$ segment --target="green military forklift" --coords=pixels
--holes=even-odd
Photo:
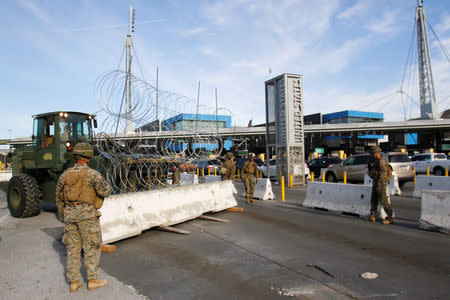
[[[93,128],[97,128],[97,121],[93,115],[77,112],[51,112],[34,116],[33,131],[31,144],[10,144],[15,149],[12,153],[12,177],[9,182],[7,190],[7,202],[11,215],[18,218],[32,217],[40,213],[40,200],[49,203],[55,203],[55,197],[56,185],[59,177],[66,169],[74,165],[75,161],[72,150],[76,143],[81,142],[94,143]],[[106,178],[116,193],[123,193],[141,191],[160,188],[179,184],[179,161],[162,157],[156,158],[149,158],[144,155],[131,151],[129,145],[124,145],[123,152],[112,158],[110,153],[105,153],[94,147],[94,156],[90,159],[89,166],[98,171]],[[112,139],[104,135],[100,142],[111,145],[115,143]],[[115,172],[111,170],[115,167],[122,168]],[[120,147],[115,144],[116,149]]]
[[[33,116],[33,132],[31,144],[25,145],[16,144],[11,146],[15,149],[12,154],[12,177],[9,182],[7,190],[7,204],[12,216],[20,218],[35,216],[40,213],[40,198],[49,203],[55,202],[55,196],[56,184],[59,177],[66,168],[73,166],[75,162],[72,153],[73,146],[79,142],[93,143],[93,132],[92,127],[97,127],[97,122],[94,115],[77,112],[63,112],[57,111]],[[90,164],[100,166],[102,157],[95,156]]]

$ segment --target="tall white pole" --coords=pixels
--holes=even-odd
[[[125,44],[126,50],[126,124],[125,133],[134,133],[134,126],[132,118],[133,103],[132,94],[132,49],[133,45],[132,34],[134,26],[134,11],[131,5],[130,7],[129,14],[129,33],[126,38]]]
[[[418,0],[418,6],[416,10],[417,37],[418,49],[419,78],[420,90],[420,103],[421,119],[435,119],[439,118],[436,106],[435,92],[431,64],[427,27],[427,22],[422,0]]]

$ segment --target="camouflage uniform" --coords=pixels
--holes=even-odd
[[[387,188],[388,179],[387,177],[388,173],[387,168],[389,168],[388,164],[384,158],[377,159],[372,157],[368,162],[369,175],[373,180],[373,185],[371,199],[371,214],[376,214],[377,210],[378,203],[380,202],[388,217],[392,217],[393,213],[389,200],[388,201]]]
[[[258,170],[257,166],[255,162],[248,160],[250,161],[246,161],[242,169],[242,179],[245,185],[245,189],[247,204],[249,201],[254,202],[253,197],[254,188],[255,184],[255,177],[257,183],[257,170]]]
[[[222,180],[232,180],[234,184],[235,176],[236,169],[235,164],[232,160],[227,160],[223,163],[222,168],[222,169],[226,169],[225,170],[224,174],[222,174]]]
[[[56,189],[56,200],[59,218],[65,223],[65,232],[63,240],[67,250],[67,265],[66,269],[68,281],[74,282],[81,279],[80,269],[81,267],[81,251],[83,248],[84,256],[85,266],[89,280],[98,278],[98,266],[101,253],[102,235],[99,220],[101,213],[91,204],[81,201],[77,201],[71,202],[59,197],[64,189],[67,169],[59,178]],[[92,188],[101,199],[109,196],[111,189],[109,185],[97,171],[89,168],[87,172],[87,181],[88,188]],[[76,163],[72,170],[79,170],[89,167],[80,163]]]

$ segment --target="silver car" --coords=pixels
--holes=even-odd
[[[325,176],[325,180],[328,182],[332,182],[343,181],[344,177],[344,171],[347,175],[347,181],[358,182],[363,182],[365,176],[368,172],[368,168],[367,163],[371,156],[370,154],[366,153],[364,154],[359,154],[353,155],[336,165],[331,167],[324,170]]]
[[[397,176],[400,184],[404,183],[404,182],[413,180],[414,174],[414,168],[413,164],[409,158],[408,155],[402,152],[388,152],[386,153],[382,153],[382,155],[389,163],[392,166],[393,170]]]
[[[362,154],[357,154],[349,157],[337,165],[325,169],[325,181],[332,182],[343,181],[345,171],[347,175],[347,181],[352,182],[363,182],[366,174],[368,174],[368,167],[367,163],[371,156],[370,154],[366,153]],[[399,182],[402,183],[413,179],[414,173],[413,165],[406,154],[401,152],[390,152],[386,153],[382,153],[383,158],[389,162],[398,178]]]

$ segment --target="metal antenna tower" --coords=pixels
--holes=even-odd
[[[418,0],[418,6],[416,10],[417,37],[418,47],[419,71],[420,97],[420,105],[421,119],[438,119],[439,117],[436,106],[436,102],[433,78],[432,73],[430,54],[427,29],[427,24],[425,12],[423,6],[423,0]]]
[[[129,12],[129,32],[126,38],[125,44],[126,50],[126,85],[125,89],[126,97],[126,122],[125,133],[134,133],[134,126],[132,116],[133,105],[132,92],[132,49],[133,45],[132,34],[134,32],[135,18],[135,10],[130,5]]]

